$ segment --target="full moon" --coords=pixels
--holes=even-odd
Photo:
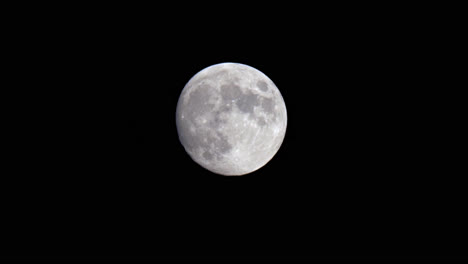
[[[208,67],[195,74],[184,87],[179,98],[176,111],[176,122],[179,139],[189,156],[197,163],[209,171],[226,176],[238,176],[247,174],[257,170],[270,161],[279,149],[285,136],[287,121],[286,107],[282,95],[274,83],[262,72],[252,67],[238,63],[220,63]]]

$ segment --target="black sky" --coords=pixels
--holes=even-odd
[[[277,7],[267,9],[193,12],[189,6],[182,11],[161,6],[104,6],[90,8],[64,7],[36,19],[42,23],[26,23],[27,37],[34,45],[22,42],[26,56],[39,71],[36,81],[44,99],[39,111],[30,115],[36,131],[30,156],[37,157],[25,171],[34,171],[12,181],[18,197],[11,206],[20,212],[14,228],[20,233],[10,241],[7,256],[74,258],[86,257],[158,259],[231,258],[333,259],[370,258],[457,258],[463,254],[463,244],[456,242],[461,213],[455,202],[461,200],[460,177],[452,165],[457,157],[447,157],[445,148],[450,139],[444,136],[452,121],[443,111],[448,107],[440,91],[439,81],[429,69],[437,59],[428,43],[436,26],[420,7],[357,6],[337,4]],[[222,177],[205,170],[190,159],[179,142],[175,124],[175,110],[179,94],[190,78],[205,67],[222,62],[239,62],[255,67],[270,77],[282,93],[288,112],[288,125],[284,143],[275,157],[260,170],[242,177]]]

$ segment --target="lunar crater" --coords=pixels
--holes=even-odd
[[[258,81],[256,85],[257,85],[257,86],[260,90],[265,92],[268,91],[268,86],[266,82],[261,80],[259,81]]]

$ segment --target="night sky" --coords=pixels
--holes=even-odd
[[[444,136],[452,122],[450,113],[455,105],[445,103],[438,80],[428,71],[435,58],[427,44],[436,25],[425,19],[422,7],[394,8],[333,3],[329,5],[277,6],[270,8],[222,7],[206,10],[202,7],[183,6],[183,10],[159,6],[136,6],[64,7],[48,15],[37,15],[36,22],[22,25],[28,37],[21,47],[38,72],[37,77],[27,81],[37,83],[43,103],[29,115],[34,133],[28,166],[22,164],[17,176],[11,180],[14,214],[12,229],[17,235],[11,237],[5,256],[21,258],[115,258],[159,260],[168,259],[298,259],[307,260],[423,258],[460,258],[466,248],[452,236],[460,233],[461,208],[454,202],[462,199],[460,176],[451,164],[458,161],[445,148],[452,138]],[[274,82],[283,96],[288,112],[288,126],[283,144],[272,160],[259,170],[241,177],[225,177],[211,173],[192,161],[179,142],[175,122],[176,104],[183,87],[194,74],[206,67],[220,62],[238,62],[257,68]]]

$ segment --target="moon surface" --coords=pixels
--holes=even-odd
[[[281,146],[285,135],[287,123],[287,115],[286,108],[283,98],[275,84],[264,74],[255,68],[239,63],[220,63],[205,68],[191,78],[182,91],[178,101],[176,112],[176,122],[179,139],[189,156],[197,163],[211,172],[227,176],[238,176],[250,173],[262,167],[271,160]]]

